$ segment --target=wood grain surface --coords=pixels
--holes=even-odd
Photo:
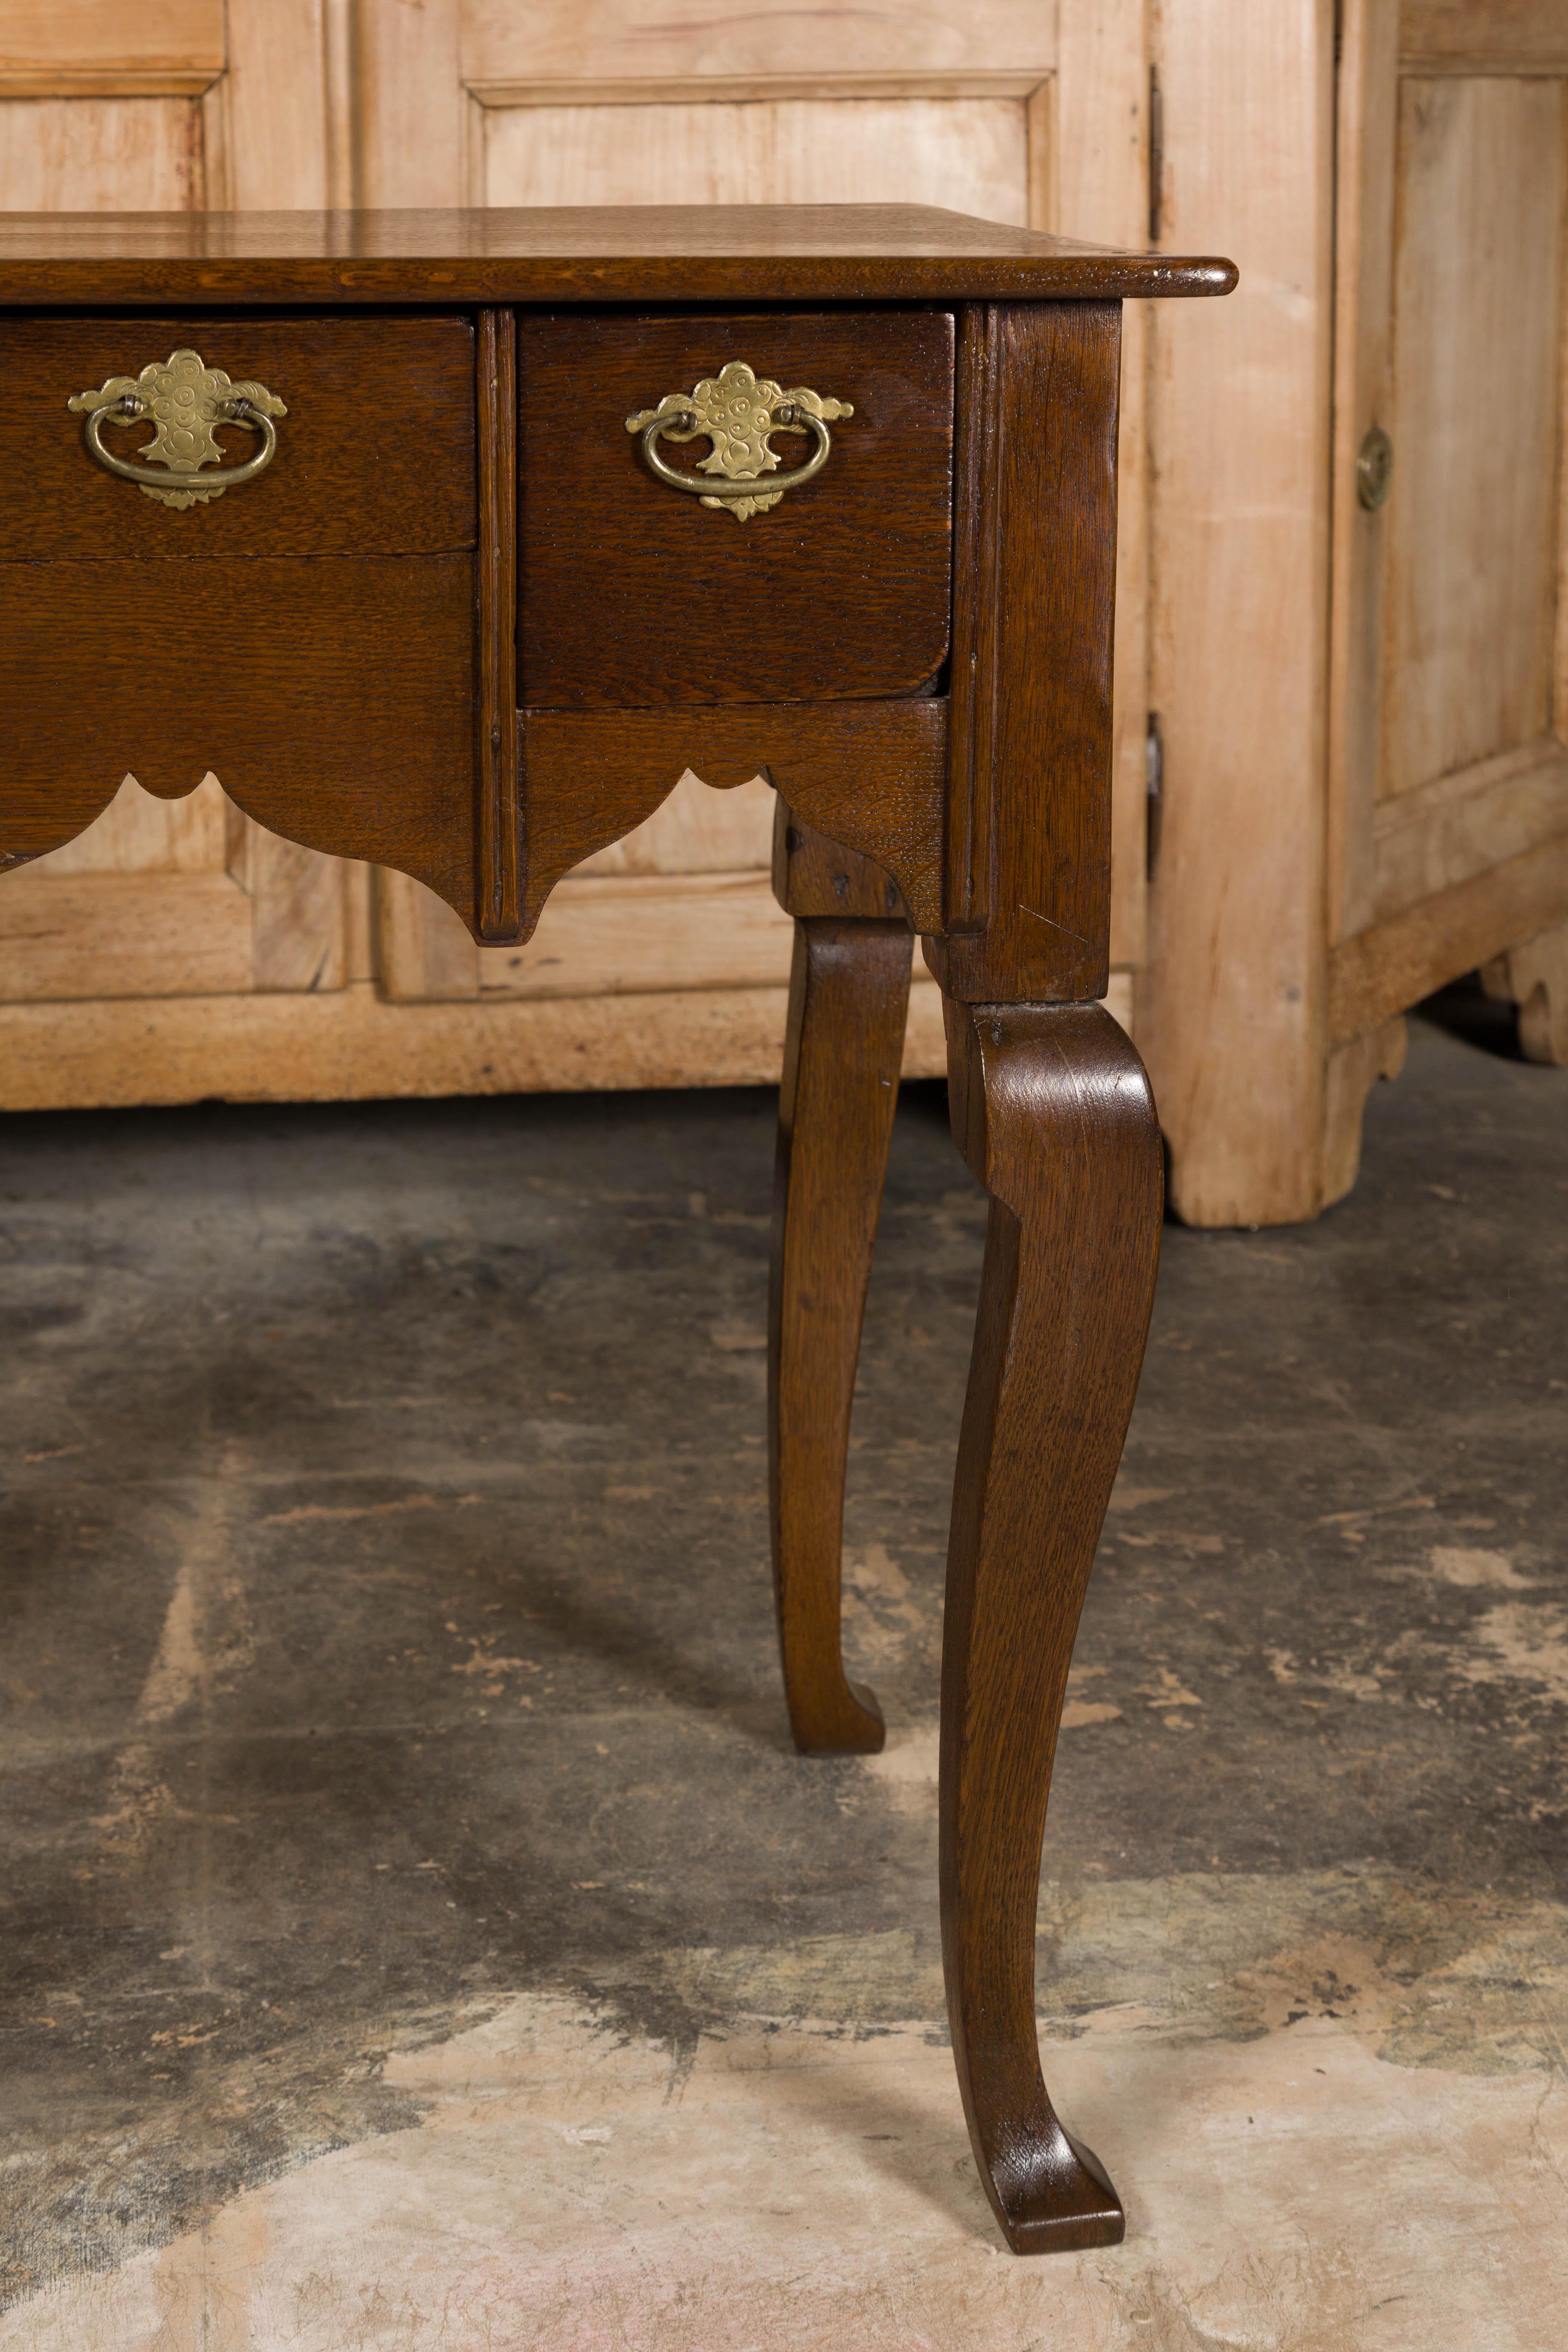
[[[1568,904],[1568,834],[1562,834],[1446,889],[1340,943],[1329,955],[1327,1026],[1331,1043],[1340,1044],[1418,1003],[1428,993],[1559,923]]]
[[[1077,1625],[1137,1385],[1151,1311],[1159,1243],[1163,1179],[1157,1123],[1142,1067],[1126,1035],[1099,1006],[949,1005],[950,1098],[955,1139],[992,1201],[973,1359],[956,1466],[943,1639],[941,1741],[941,1876],[944,1957],[953,2048],[977,2165],[1007,2240],[1016,2252],[1064,2251],[1119,2242],[1124,2227],[1120,2201],[1097,2160],[1062,2130],[1045,2089],[1036,2040],[1035,1940],[1037,1886],[1052,1764]]]
[[[942,701],[914,697],[901,701],[613,712],[522,711],[520,718],[527,857],[523,937],[531,930],[552,887],[569,868],[640,824],[663,801],[688,767],[714,787],[738,786],[763,772],[799,813],[832,839],[876,858],[899,883],[916,929],[939,929],[942,799],[947,712]]]
[[[1203,315],[1157,312],[1151,383],[1151,708],[1161,714],[1165,765],[1161,846],[1149,897],[1148,967],[1138,978],[1135,1022],[1171,1153],[1173,1206],[1185,1223],[1218,1226],[1310,1218],[1322,1204],[1325,785],[1334,262],[1356,268],[1352,221],[1333,210],[1335,9],[1167,8],[1160,17],[1168,235],[1176,243],[1223,222],[1241,245],[1238,295]]]
[[[1568,192],[1568,83],[1482,78],[1402,84],[1399,107],[1397,229],[1392,304],[1391,413],[1395,457],[1387,509],[1382,722],[1375,791],[1384,800],[1537,739],[1552,725],[1559,509],[1557,469],[1563,419],[1562,299],[1564,199]]]
[[[945,991],[967,1001],[1089,1000],[1103,994],[1109,974],[1110,709],[1115,551],[1119,310],[1108,303],[975,308],[962,313],[947,882],[948,939],[929,955]]]
[[[908,928],[909,909],[897,883],[885,867],[819,833],[792,810],[781,795],[775,797],[772,868],[773,887],[780,906],[795,918],[821,917],[881,919],[901,918]]]
[[[883,1719],[872,1693],[845,1677],[840,1646],[840,1568],[844,1485],[856,1368],[893,1119],[910,991],[910,935],[903,921],[812,919],[796,922],[775,1166],[769,1332],[770,1516],[776,1610],[787,1703],[795,1741],[803,1753],[874,1752],[883,1746]]]
[[[249,302],[267,305],[426,301],[487,303],[1150,299],[1228,293],[1237,278],[1226,259],[1121,252],[921,205],[869,205],[587,207],[211,213],[195,218],[169,214],[39,214],[0,220],[0,302],[126,304]]]
[[[521,922],[517,690],[516,316],[511,310],[486,310],[479,313],[477,363],[479,528],[477,616],[479,694],[475,712],[478,864],[475,928],[481,940],[507,940],[517,937]]]
[[[0,409],[0,469],[15,493],[0,505],[0,561],[76,560],[448,552],[475,545],[474,327],[463,317],[290,320],[115,315],[100,319],[0,318],[0,363],[7,389]],[[205,506],[172,511],[100,467],[85,447],[82,417],[67,412],[69,396],[168,357],[178,347],[192,347],[237,382],[258,379],[287,404],[273,460],[261,476]],[[130,461],[153,435],[150,422],[104,429],[105,447]],[[230,465],[256,455],[258,436],[237,426],[217,430]],[[171,479],[163,467],[148,467],[149,480]]]
[[[269,829],[312,848],[390,865],[422,880],[473,921],[474,560],[458,554],[342,561],[233,557],[130,569],[123,563],[0,564],[0,870],[68,841],[109,804],[128,770],[158,797],[182,797],[212,768],[233,802]]]
[[[944,312],[530,319],[520,341],[521,691],[530,707],[839,700],[914,692],[934,677],[949,650],[952,321]],[[625,421],[716,374],[731,360],[746,361],[759,376],[853,403],[854,415],[832,425],[832,452],[817,478],[742,523],[656,479]],[[660,448],[671,468],[696,476],[711,447],[706,439]],[[805,461],[812,446],[805,435],[780,432],[774,445],[784,468]]]

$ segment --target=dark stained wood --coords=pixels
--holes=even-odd
[[[1110,694],[1116,505],[1116,397],[1121,313],[1114,304],[1058,304],[987,309],[963,318],[962,382],[964,412],[957,500],[948,890],[953,936],[928,952],[947,992],[970,1002],[1085,1000],[1103,995],[1109,975]]]
[[[1077,1623],[1136,1390],[1151,1311],[1159,1243],[1163,1175],[1157,1126],[1143,1068],[1124,1033],[1099,1006],[950,1003],[950,1098],[955,1139],[992,1201],[973,1353],[957,1462],[944,1622],[941,1742],[941,1875],[944,1955],[953,2047],[977,2164],[1008,2242],[1019,2252],[1078,2249],[1121,2240],[1122,2208],[1098,2161],[1062,2130],[1045,2090],[1037,2051],[1034,1987],[1037,1885],[1051,1769]]]
[[[866,1749],[881,1744],[877,1703],[843,1675],[837,1566],[850,1401],[906,1013],[911,924],[947,992],[954,1133],[993,1202],[954,1496],[942,1675],[941,1891],[952,2038],[976,2160],[1010,2244],[1023,2252],[1110,2243],[1123,2229],[1115,2190],[1051,2112],[1035,2041],[1034,1932],[1041,1836],[1073,1636],[1139,1374],[1157,1257],[1162,1170],[1148,1083],[1125,1035],[1090,1002],[1106,985],[1117,348],[1121,297],[1226,292],[1230,264],[1117,254],[918,207],[13,218],[0,222],[0,305],[98,304],[111,319],[19,317],[0,326],[8,382],[0,421],[0,867],[81,832],[132,770],[151,792],[177,796],[212,767],[237,805],[290,841],[415,874],[486,937],[527,936],[556,879],[650,815],[689,766],[718,787],[765,773],[783,796],[774,877],[798,922],[781,1129],[770,1360],[774,1559],[790,1717],[803,1748]],[[274,467],[211,508],[171,515],[91,464],[65,398],[188,341],[233,375],[258,374],[289,404]],[[731,357],[856,404],[819,479],[743,526],[651,478],[623,421]],[[304,304],[363,318],[216,317],[216,304]],[[397,317],[384,307],[437,302],[448,317]]]
[[[953,657],[950,698],[948,818],[943,911],[946,935],[983,931],[994,898],[993,772],[1001,651],[998,640],[1004,542],[998,524],[1000,485],[995,459],[1000,425],[997,399],[1001,312],[994,305],[969,305],[960,315],[957,354],[957,436],[954,530]]]
[[[837,700],[918,691],[934,678],[949,651],[952,321],[943,311],[642,318],[574,315],[530,320],[521,348],[521,696],[531,708]],[[745,360],[759,375],[854,403],[854,416],[832,425],[832,453],[817,478],[742,523],[656,479],[625,420],[718,373],[729,360]],[[707,440],[662,446],[668,464],[695,475],[710,450]],[[805,462],[813,446],[803,435],[781,432],[775,445],[784,467]]]
[[[13,865],[73,838],[108,804],[128,770],[158,796],[181,797],[211,768],[233,800],[266,827],[309,847],[387,865],[416,876],[471,922],[474,904],[474,562],[470,554],[338,561],[231,558],[142,569],[121,562],[0,565],[0,857]],[[156,591],[164,582],[178,588],[176,607]]]
[[[478,807],[478,883],[474,927],[481,940],[502,941],[517,938],[521,922],[516,650],[517,575],[516,487],[516,320],[510,310],[487,310],[479,314],[477,358],[479,542],[477,570],[479,695],[477,703],[475,765]]]
[[[780,796],[775,805],[772,871],[773,892],[785,911],[797,918],[817,916],[881,919],[901,918],[908,926],[909,913],[901,890],[890,874],[861,853],[845,848],[804,822]]]
[[[794,807],[830,838],[875,856],[898,882],[917,929],[940,921],[942,782],[945,761],[945,704],[927,698],[902,701],[587,713],[525,710],[520,719],[526,859],[522,934],[529,937],[552,887],[573,865],[619,838],[654,812],[689,767],[711,786],[728,788],[763,772]]]
[[[1228,293],[1237,277],[1228,260],[1118,252],[931,207],[906,205],[733,207],[693,206],[211,214],[14,215],[0,219],[0,301],[13,304],[352,303],[773,302],[1154,298]]]
[[[108,318],[0,318],[0,477],[10,488],[0,508],[0,560],[191,558],[460,551],[476,544],[473,325],[465,318],[314,319],[141,316],[119,312]],[[99,466],[84,446],[84,418],[68,412],[67,399],[117,374],[130,374],[186,345],[237,381],[258,379],[287,404],[273,461],[258,478],[199,508],[170,510]],[[128,459],[153,435],[150,424],[105,429],[105,446]],[[219,427],[218,437],[234,465],[257,454],[257,436],[238,427]],[[164,468],[148,467],[149,480],[170,479]]]
[[[803,1753],[868,1752],[881,1748],[885,1727],[873,1694],[845,1677],[840,1647],[840,1563],[844,1483],[856,1366],[897,1094],[910,976],[910,935],[903,921],[810,919],[796,923],[775,1168],[769,1340],[770,1511],[776,1611],[787,1702],[795,1741]]]

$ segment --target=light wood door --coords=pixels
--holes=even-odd
[[[1354,1181],[1365,1094],[1403,1053],[1403,1013],[1430,989],[1478,964],[1521,1003],[1521,1031],[1539,1051],[1568,1050],[1568,800],[1564,800],[1562,557],[1564,118],[1568,17],[1563,0],[1219,0],[1152,13],[1163,104],[1163,241],[1235,256],[1241,284],[1223,305],[1161,305],[1152,327],[1152,704],[1163,716],[1166,791],[1134,1028],[1161,1105],[1176,1213],[1201,1226],[1286,1223],[1312,1216]],[[1357,494],[1356,458],[1374,425],[1394,447],[1389,496],[1370,509]]]
[[[1565,210],[1568,206],[1568,13],[1555,6],[1407,4],[1402,15],[1356,0],[1347,14],[1342,91],[1341,266],[1334,459],[1335,555],[1330,758],[1330,1046],[1340,1051],[1440,983],[1523,945],[1568,917],[1568,633],[1561,592],[1568,545],[1563,485]],[[1393,457],[1384,498],[1365,477],[1381,435]]]
[[[1142,2],[1074,13],[1093,21],[1068,26],[1037,0],[992,0],[893,18],[832,7],[812,13],[808,42],[795,15],[735,11],[709,0],[675,14],[636,5],[426,0],[422,9],[372,11],[358,43],[358,193],[364,203],[500,205],[916,201],[1123,242],[1141,242],[1146,224],[1146,64]],[[761,783],[721,796],[689,775],[638,834],[585,863],[560,887],[528,948],[477,950],[429,894],[388,875],[376,885],[384,986],[398,1000],[581,1001],[616,994],[779,989],[787,974],[790,933],[767,885],[773,794]],[[1113,959],[1122,975],[1115,1003],[1131,1011],[1125,975],[1142,956],[1146,709],[1142,320],[1129,334],[1123,469],[1123,593],[1118,640],[1118,770]],[[917,986],[910,1066],[932,1072],[945,1066],[934,995]],[[658,1069],[661,1007],[643,1004],[643,1053]],[[755,1075],[772,1076],[775,1053],[770,1029]]]

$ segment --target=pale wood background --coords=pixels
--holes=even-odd
[[[1561,0],[942,0],[917,14],[736,12],[723,0],[656,10],[649,0],[148,0],[140,8],[0,0],[0,205],[35,206],[915,198],[1123,243],[1147,242],[1149,68],[1164,95],[1163,244],[1236,256],[1243,283],[1226,302],[1129,309],[1118,626],[1112,1002],[1149,1060],[1169,1140],[1176,1206],[1195,1223],[1309,1216],[1353,1181],[1365,1089],[1400,1058],[1403,1011],[1429,987],[1475,964],[1521,1002],[1534,1051],[1568,1036],[1568,672],[1563,472],[1568,181],[1568,13]],[[529,950],[479,950],[416,885],[310,856],[257,832],[210,785],[172,810],[128,787],[93,834],[0,888],[0,1104],[717,1081],[775,1074],[788,937],[764,881],[770,796],[760,784],[725,797],[689,779],[648,825],[567,879]],[[1354,453],[1374,422],[1394,440],[1393,493],[1375,516],[1356,504]],[[1159,863],[1145,886],[1145,737],[1159,711],[1166,764]],[[909,1066],[941,1066],[934,993],[916,987]]]
[[[1166,810],[1134,1018],[1170,1142],[1174,1205],[1197,1224],[1280,1222],[1312,1214],[1353,1181],[1366,1088],[1403,1056],[1403,1013],[1432,988],[1484,962],[1497,986],[1517,984],[1535,1044],[1568,1034],[1567,636],[1563,634],[1563,209],[1568,15],[1560,0],[1360,0],[1258,8],[1176,3],[1162,13],[1168,245],[1229,250],[1242,269],[1239,291],[1221,306],[1161,305],[1152,318],[1152,695],[1167,742]],[[1393,491],[1375,515],[1356,500],[1355,454],[1373,424],[1394,440]]]

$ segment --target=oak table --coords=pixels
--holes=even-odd
[[[416,876],[489,942],[526,940],[558,878],[649,816],[689,766],[719,786],[765,773],[779,791],[773,883],[796,928],[777,1162],[769,1366],[773,1551],[785,1689],[796,1745],[808,1754],[876,1750],[884,1734],[877,1701],[841,1664],[838,1553],[851,1392],[894,1105],[914,930],[945,998],[954,1134],[992,1202],[952,1513],[942,1680],[941,1896],[952,2045],[977,2164],[1007,2241],[1019,2252],[1114,2242],[1124,2217],[1104,2169],[1057,2121],[1037,2055],[1034,1921],[1050,1771],[1077,1620],[1140,1373],[1156,1265],[1163,1182],[1156,1118],[1139,1056],[1106,1012],[1118,361],[1121,299],[1227,292],[1228,262],[1114,252],[921,207],[800,207],[193,215],[32,215],[0,218],[0,871],[56,848],[95,820],[129,771],[163,797],[185,794],[211,767],[241,810],[291,841]]]

